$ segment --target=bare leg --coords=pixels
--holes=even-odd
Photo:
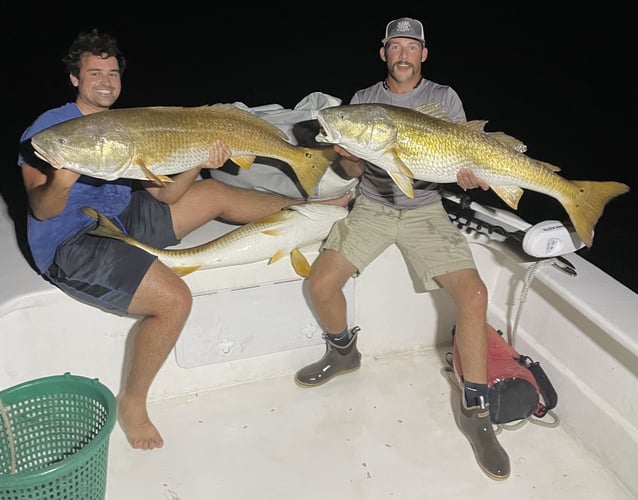
[[[458,309],[455,338],[458,346],[464,381],[477,384],[487,384],[487,355],[488,349],[486,315],[487,307],[487,290],[476,270],[468,269],[449,273],[436,278],[450,293]],[[456,417],[459,428],[470,443],[478,465],[489,478],[496,480],[503,480],[509,477],[511,468],[508,454],[500,444],[494,431],[490,417],[489,402],[485,400],[477,404],[476,400],[468,401],[465,392],[465,387],[461,387],[461,404]]]
[[[248,223],[292,205],[306,202],[302,199],[291,198],[275,194],[231,186],[213,179],[205,179],[195,182],[192,186],[180,200],[171,206],[174,228],[179,239],[209,221],[219,217],[238,224]],[[349,192],[337,198],[316,202],[346,206],[352,197]]]
[[[135,448],[147,450],[162,447],[164,443],[160,433],[151,421],[147,409],[147,398],[152,382],[177,341],[191,310],[192,298],[190,290],[183,280],[157,260],[151,267],[138,289],[129,307],[129,314],[143,316],[136,329],[131,367],[124,390],[119,397],[119,421],[131,445]],[[288,206],[306,201],[263,192],[233,187],[212,179],[205,179],[194,183],[178,202],[170,206],[176,235],[180,238],[209,221],[218,217],[237,223],[247,223],[278,211]],[[352,194],[346,193],[340,197],[322,202],[344,206],[349,202]]]
[[[324,250],[314,261],[308,283],[311,300],[318,320],[325,332],[335,334],[344,331],[347,327],[347,304],[343,289],[347,281],[356,271],[355,267],[339,253],[331,250]]]
[[[147,398],[152,382],[175,344],[190,313],[192,302],[191,291],[182,279],[157,260],[150,268],[138,289],[129,307],[129,313],[143,316],[136,328],[131,366],[126,381],[124,391],[118,396],[118,415],[120,424],[131,446],[136,449],[149,450],[162,447],[164,443],[159,432],[151,421],[147,409]]]
[[[325,333],[326,347],[325,353],[321,359],[302,368],[296,372],[294,377],[295,383],[302,387],[314,387],[324,384],[336,376],[345,374],[357,370],[361,364],[361,355],[356,346],[359,328],[356,327],[349,331],[346,336],[341,334],[348,329],[347,318],[347,302],[343,291],[343,287],[356,270],[350,262],[340,254],[332,250],[323,250],[314,262],[307,283],[312,305],[318,321]],[[334,342],[338,337],[339,343]]]
[[[483,384],[487,383],[487,331],[486,316],[488,295],[486,287],[480,278],[477,271],[473,269],[465,269],[437,277],[437,281],[449,292],[457,307],[457,313],[455,335],[465,379],[475,383]]]

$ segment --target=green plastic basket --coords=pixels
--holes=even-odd
[[[113,393],[96,379],[66,374],[46,377],[26,382],[0,392],[0,500],[66,499],[89,500],[103,500],[105,496],[109,439],[116,420],[116,401]]]

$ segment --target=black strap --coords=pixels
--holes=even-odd
[[[535,416],[541,418],[550,410],[554,408],[557,404],[557,394],[554,388],[539,362],[534,362],[529,356],[521,355],[515,360],[520,364],[528,368],[533,375],[539,387],[544,404],[539,404],[534,413]]]

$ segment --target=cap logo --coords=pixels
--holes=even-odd
[[[411,30],[411,26],[409,21],[405,20],[401,20],[397,23],[396,28],[396,32],[410,32]]]
[[[405,17],[393,20],[387,24],[386,29],[385,37],[382,41],[382,44],[386,44],[390,39],[398,37],[413,38],[421,41],[424,46],[425,44],[423,29],[421,22],[415,19]]]

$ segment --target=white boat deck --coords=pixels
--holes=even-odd
[[[444,371],[455,312],[444,292],[419,293],[411,290],[412,283],[398,250],[390,248],[347,291],[353,299],[352,323],[362,326],[359,346],[364,356],[362,369],[316,388],[300,388],[293,383],[293,371],[322,356],[325,347],[299,290],[300,282],[285,259],[269,267],[258,263],[237,268],[202,271],[186,277],[194,295],[194,308],[182,337],[151,388],[150,413],[167,442],[163,449],[145,452],[131,449],[117,424],[110,437],[106,500],[268,500],[358,500],[435,498],[509,500],[626,500],[638,498],[638,441],[637,412],[638,348],[635,326],[638,321],[638,296],[576,255],[569,255],[579,274],[573,278],[552,266],[542,268],[529,288],[516,338],[516,349],[542,363],[558,394],[558,427],[527,424],[518,429],[501,431],[500,440],[510,455],[512,470],[509,480],[496,482],[483,475],[453,417],[460,396]],[[8,218],[0,218],[0,229],[10,237],[0,242],[0,251],[7,259],[4,278],[13,286],[0,289],[0,389],[23,381],[66,372],[98,378],[117,395],[125,366],[127,338],[135,319],[107,314],[71,299],[34,274],[18,250]],[[471,245],[490,291],[490,322],[497,328],[512,332],[528,267],[503,247],[483,244],[481,237],[470,237]],[[183,243],[188,247],[211,237],[205,228]]]
[[[558,392],[558,427],[527,424],[518,429],[501,431],[500,440],[510,455],[512,470],[509,480],[496,482],[483,475],[453,417],[460,396],[444,371],[455,312],[444,292],[419,293],[411,290],[411,281],[398,250],[390,248],[347,291],[353,298],[352,323],[362,326],[359,346],[364,356],[362,369],[316,388],[299,388],[293,381],[293,371],[322,356],[325,347],[299,292],[300,282],[287,262],[204,271],[187,276],[196,303],[183,335],[151,389],[150,414],[167,442],[163,449],[145,452],[131,449],[117,424],[110,437],[106,500],[269,500],[358,500],[431,498],[511,500],[634,500],[638,491],[637,353],[638,296],[575,255],[569,255],[579,274],[573,278],[551,266],[539,270],[527,297],[514,346],[541,363]],[[128,334],[135,319],[109,315],[71,299],[34,274],[18,251],[8,219],[0,219],[5,239],[0,247],[7,260],[5,277],[13,286],[0,289],[0,388],[6,388],[26,380],[67,372],[98,378],[116,394],[121,384]],[[483,244],[481,238],[469,237],[490,292],[490,323],[510,333],[514,326],[527,267],[503,248]],[[402,290],[401,296],[385,291]],[[205,241],[212,236],[196,234]]]
[[[445,350],[428,349],[407,351],[374,358],[365,356],[367,340],[363,329],[358,343],[364,354],[362,369],[315,388],[299,388],[293,381],[292,373],[264,380],[151,403],[152,416],[167,442],[163,449],[146,452],[131,449],[117,424],[111,436],[106,500],[256,500],[325,500],[430,499],[628,500],[634,498],[613,475],[560,421],[560,405],[555,409],[560,423],[555,428],[527,423],[516,430],[503,430],[498,437],[510,456],[512,471],[508,481],[493,481],[483,474],[476,463],[470,447],[453,420],[459,395],[443,373]],[[319,358],[324,347],[315,346],[313,352]],[[552,422],[549,414],[541,421]]]

